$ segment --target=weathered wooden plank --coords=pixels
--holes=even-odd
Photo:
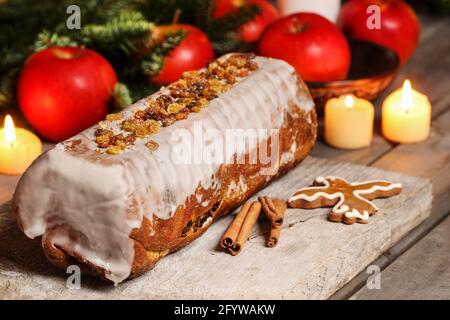
[[[367,165],[374,161],[393,148],[393,145],[383,138],[380,133],[376,130],[371,146],[366,148],[355,150],[342,150],[331,147],[324,142],[323,137],[323,121],[320,119],[319,132],[319,136],[315,146],[312,152],[312,156],[323,158],[349,162],[362,165]]]
[[[155,268],[139,278],[124,283],[115,288],[92,278],[82,278],[82,290],[66,290],[64,274],[50,266],[43,256],[38,244],[25,238],[17,229],[5,205],[0,216],[0,298],[51,298],[60,299],[91,298],[95,299],[114,298],[189,298],[193,299],[208,298],[273,298],[277,299],[300,298],[320,299],[326,298],[350,280],[367,265],[390,247],[412,228],[428,216],[431,204],[431,186],[427,180],[402,175],[377,169],[309,157],[304,163],[264,190],[263,194],[285,198],[297,188],[309,184],[316,175],[339,175],[351,180],[390,179],[404,184],[404,191],[395,198],[375,201],[382,211],[372,217],[368,225],[348,225],[326,221],[327,209],[308,210],[292,209],[288,210],[280,244],[274,249],[269,249],[264,246],[268,230],[267,222],[261,221],[252,234],[242,253],[236,257],[223,253],[216,245],[233,217],[228,216],[215,223],[205,235],[186,248],[163,259]]]
[[[422,226],[425,230],[432,228],[435,223],[439,221],[450,212],[450,118],[450,110],[437,119],[434,123],[432,132],[429,139],[423,143],[415,145],[400,145],[373,164],[375,167],[388,170],[392,170],[415,176],[424,177],[432,181],[434,198],[432,215],[429,220]]]
[[[422,143],[414,145],[398,145],[395,149],[384,156],[374,163],[374,166],[382,169],[398,171],[406,174],[429,178],[433,185],[433,192],[434,198],[432,211],[430,217],[419,226],[413,230],[403,239],[388,251],[374,263],[380,266],[382,269],[386,267],[424,236],[449,214],[450,210],[450,128],[450,110],[435,120],[430,138],[426,141]],[[365,284],[368,274],[362,272],[350,282],[339,292],[334,295],[332,299],[341,299],[349,297]]]
[[[409,146],[399,146],[375,163],[377,167],[400,171],[409,174],[430,177],[433,184],[434,198],[431,216],[423,223],[413,230],[398,243],[372,263],[384,268],[386,267],[424,236],[450,212],[450,194],[449,177],[450,169],[448,164],[450,148],[449,143],[448,130],[450,121],[448,113],[450,106],[450,96],[447,91],[450,86],[450,57],[448,53],[450,49],[450,41],[441,41],[450,37],[450,21],[445,18],[422,16],[422,29],[421,44],[410,63],[402,71],[391,87],[400,86],[402,80],[406,77],[411,78],[416,89],[425,92],[430,97],[433,107],[434,128],[430,139],[422,144]],[[365,284],[368,276],[367,272],[361,272],[343,288],[333,295],[332,299],[342,299],[350,297]],[[445,37],[436,37],[436,33]],[[389,88],[384,96],[391,90]]]
[[[351,298],[354,299],[450,299],[450,252],[449,248],[450,240],[450,217],[449,217],[419,242],[412,248],[394,262],[381,273],[381,288],[378,290],[370,290],[364,287]]]

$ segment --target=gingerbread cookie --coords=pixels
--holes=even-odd
[[[303,188],[295,192],[289,200],[288,205],[293,208],[301,208],[310,209],[322,207],[334,207],[328,217],[330,221],[338,222],[342,222],[346,224],[361,223],[368,223],[368,218],[379,210],[370,200],[389,197],[399,194],[402,189],[402,185],[397,183],[393,183],[386,181],[372,181],[353,183],[349,183],[344,179],[337,177],[317,177],[314,182],[312,187]]]

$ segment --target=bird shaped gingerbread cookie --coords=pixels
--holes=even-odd
[[[342,222],[346,224],[353,224],[356,222],[366,224],[370,216],[378,211],[378,207],[369,200],[390,197],[399,194],[402,189],[402,185],[398,183],[394,183],[387,181],[372,181],[351,183],[342,178],[336,177],[317,177],[314,181],[312,187],[302,188],[295,192],[288,201],[289,206],[293,208],[299,208],[310,209],[324,207],[334,207],[327,218],[334,222]]]

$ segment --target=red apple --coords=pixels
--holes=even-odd
[[[183,72],[199,69],[205,66],[208,62],[214,58],[214,51],[211,43],[205,34],[199,29],[191,25],[179,24],[171,24],[173,25],[160,26],[155,31],[155,37],[161,39],[163,38],[165,32],[184,30],[187,34],[186,36],[176,48],[174,48],[164,60],[164,64],[162,69],[157,76],[151,77],[151,80],[157,84],[162,85],[177,81],[181,76]]]
[[[283,18],[270,25],[263,34],[258,44],[258,50],[260,55],[281,59],[286,61],[291,64],[306,81],[328,81],[345,79],[350,66],[350,51],[349,46],[345,38],[338,28],[327,19],[319,15],[312,13],[298,13]]]
[[[18,102],[22,113],[26,119],[39,134],[50,141],[58,142],[69,138],[105,118],[112,92],[117,81],[117,77],[110,63],[100,55],[94,51],[79,47],[53,47],[33,54],[27,60],[22,70],[18,84]]]
[[[350,0],[343,7],[338,20],[338,24],[344,32],[353,37],[358,39],[371,41],[380,45],[393,49],[400,57],[401,63],[406,63],[414,52],[418,43],[420,32],[420,26],[419,21],[414,11],[406,2],[399,0]],[[378,5],[381,11],[380,22],[380,29],[369,29],[366,22],[372,13],[366,13],[369,5]]]
[[[239,34],[241,39],[246,42],[254,42],[258,40],[266,27],[278,18],[278,10],[266,0],[216,0],[216,7],[213,15],[214,19],[219,19],[231,13],[235,13],[242,7],[246,5],[257,5],[260,9],[260,13],[252,20],[241,26],[239,30]]]

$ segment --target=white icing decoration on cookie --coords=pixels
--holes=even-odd
[[[308,202],[312,202],[317,200],[322,197],[328,200],[340,199],[338,203],[332,208],[332,212],[338,214],[343,214],[348,218],[356,218],[367,222],[369,218],[369,213],[365,210],[362,212],[355,208],[351,210],[348,206],[343,204],[345,201],[345,195],[341,192],[330,193],[322,192],[318,192],[311,196],[300,193],[306,190],[312,190],[316,189],[318,190],[330,188],[330,184],[328,180],[334,180],[339,177],[332,176],[322,177],[320,176],[315,179],[315,183],[320,183],[323,185],[304,188],[297,190],[294,194],[288,201],[291,202],[298,200],[304,200]],[[370,188],[366,189],[356,190],[352,192],[355,197],[373,207],[377,212],[379,209],[375,204],[361,196],[364,194],[370,194],[377,191],[390,191],[402,188],[401,183],[393,183],[383,180],[371,180],[363,182],[349,183],[352,186],[356,186],[375,183],[386,183],[390,184],[386,186],[374,185]],[[342,178],[338,178],[340,179],[348,183],[348,181]]]

